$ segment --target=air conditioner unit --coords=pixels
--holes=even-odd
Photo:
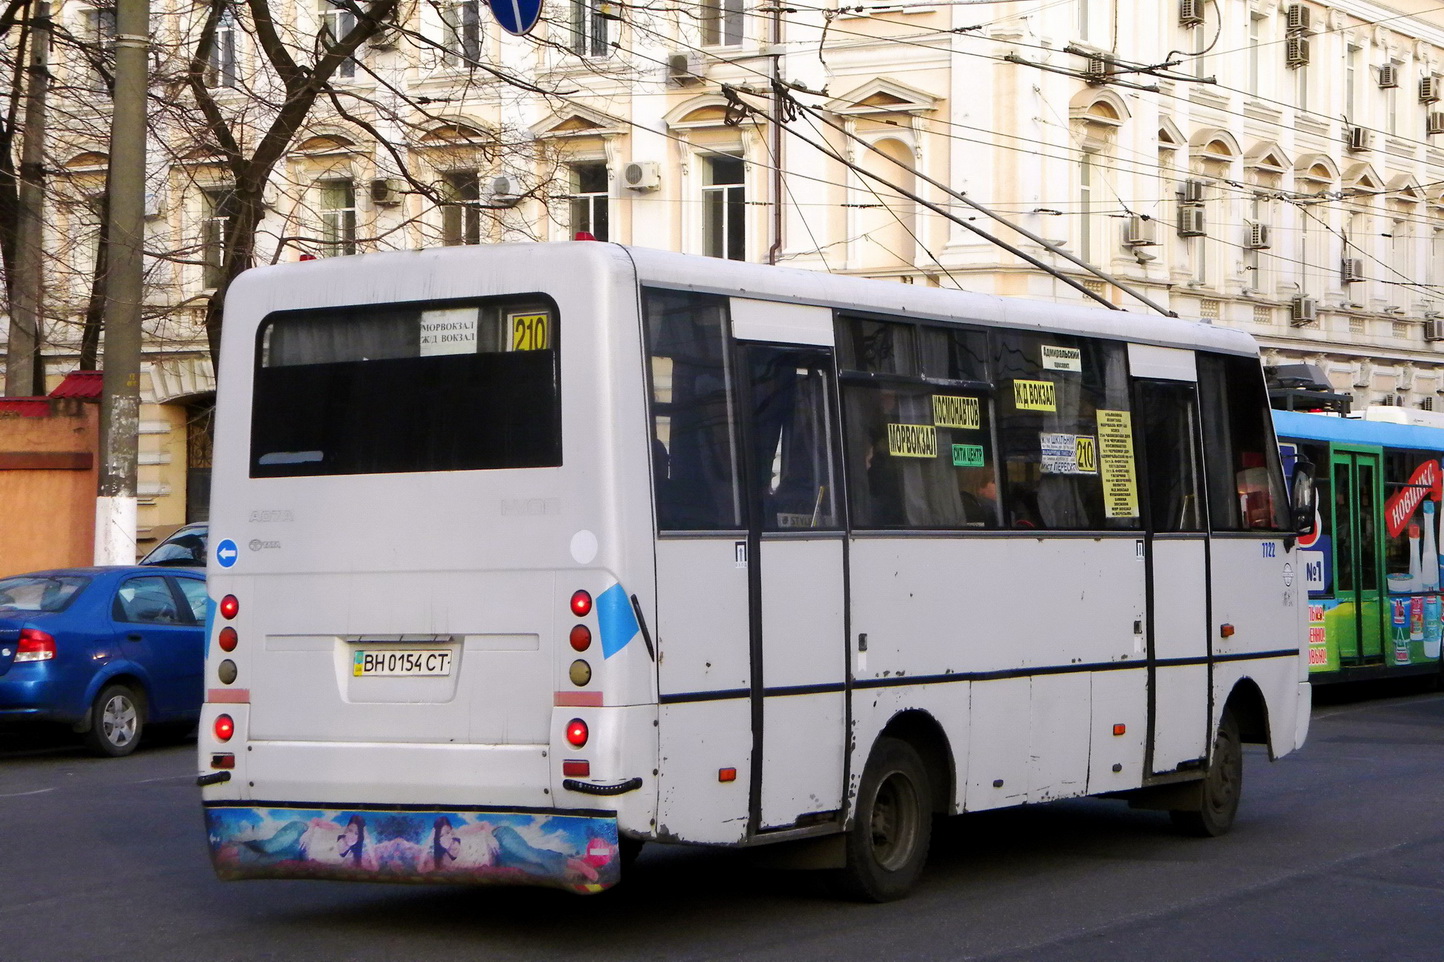
[[[1158,244],[1157,229],[1158,222],[1154,219],[1136,215],[1130,215],[1125,225],[1124,238],[1124,244],[1131,247],[1153,246]]]
[[[1437,76],[1433,75],[1419,79],[1419,101],[1425,103],[1432,103],[1440,100],[1440,82]]]
[[[1111,64],[1107,57],[1100,55],[1089,55],[1084,73],[1087,81],[1094,84],[1103,83],[1108,79],[1112,72]]]
[[[1390,63],[1380,64],[1378,75],[1378,85],[1382,88],[1395,88],[1399,86],[1398,70],[1397,65]]]
[[[1203,202],[1205,198],[1206,183],[1200,180],[1190,179],[1182,183],[1179,193],[1181,203],[1188,204],[1198,204]]]
[[[1357,152],[1370,151],[1372,144],[1372,131],[1362,127],[1349,127],[1347,131],[1347,146],[1350,151]]]
[[[369,187],[369,192],[372,203],[378,206],[396,206],[402,202],[404,186],[399,179],[378,178],[371,181]]]
[[[1297,34],[1309,31],[1311,10],[1300,2],[1287,5],[1286,11],[1287,29],[1288,34]]]
[[[1364,267],[1362,258],[1344,258],[1341,262],[1341,283],[1350,284],[1364,280]]]
[[[517,183],[510,177],[506,175],[499,175],[492,178],[490,185],[489,202],[495,206],[513,206],[521,200],[521,192]]]
[[[1317,303],[1314,298],[1300,295],[1292,299],[1290,306],[1290,322],[1294,325],[1301,325],[1317,321]]]
[[[1250,223],[1248,234],[1245,246],[1249,249],[1256,250],[1269,249],[1271,245],[1271,233],[1269,225],[1262,223]]]
[[[1426,121],[1426,130],[1428,134],[1439,134],[1444,133],[1444,112],[1432,111],[1427,114]]]
[[[680,87],[694,86],[704,82],[704,64],[702,56],[695,52],[676,52],[668,54],[666,62],[666,81],[669,86]]]
[[[1204,0],[1179,0],[1179,22],[1181,26],[1188,27],[1200,25],[1205,22],[1204,9]]]
[[[1184,237],[1201,236],[1206,233],[1205,224],[1205,211],[1202,206],[1192,205],[1183,205],[1178,210],[1178,218],[1177,231],[1179,235]]]
[[[1426,319],[1424,322],[1424,338],[1428,341],[1444,341],[1444,320],[1438,319]]]
[[[649,191],[656,190],[660,185],[660,165],[656,162],[642,162],[632,161],[624,165],[622,169],[622,179],[625,186],[630,189],[638,191]]]
[[[1310,62],[1310,42],[1308,38],[1303,36],[1288,36],[1286,40],[1286,62],[1289,67],[1296,67],[1306,65]]]

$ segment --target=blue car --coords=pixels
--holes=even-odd
[[[195,721],[202,703],[207,597],[203,572],[177,568],[162,569],[136,565],[51,570],[0,578],[0,721],[46,721],[70,724],[97,754],[122,757],[135,750],[148,723]]]

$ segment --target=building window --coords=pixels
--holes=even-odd
[[[598,241],[609,241],[609,206],[607,169],[605,163],[582,163],[571,166],[570,224],[573,235],[585,231]]]
[[[1261,92],[1261,62],[1265,17],[1258,14],[1250,14],[1248,29],[1248,92],[1257,97]]]
[[[1083,261],[1091,263],[1093,255],[1092,233],[1094,224],[1093,205],[1094,154],[1085,152],[1080,161],[1079,200],[1079,256]]]
[[[1347,46],[1344,69],[1345,104],[1349,123],[1356,125],[1361,123],[1359,98],[1358,71],[1360,56],[1360,47],[1351,44]]]
[[[322,252],[324,256],[350,255],[357,253],[356,236],[356,211],[354,183],[350,180],[325,180],[320,184],[321,198]]]
[[[479,62],[481,53],[480,46],[481,32],[479,10],[479,0],[457,0],[443,7],[442,11],[445,27],[443,42],[445,51],[445,64],[450,67],[463,67]]]
[[[1398,109],[1399,105],[1399,92],[1400,88],[1396,86],[1384,90],[1386,102],[1387,126],[1387,132],[1391,135],[1397,136],[1400,134]],[[1397,77],[1403,75],[1403,65],[1398,61],[1389,61]]]
[[[220,16],[206,61],[205,82],[208,87],[215,88],[223,87],[232,88],[237,86],[237,26],[233,12],[227,8]]]
[[[443,243],[448,246],[475,245],[480,243],[481,228],[479,203],[480,197],[480,184],[478,174],[473,171],[454,171],[443,174],[444,200],[442,208],[443,232]]]
[[[106,88],[113,73],[114,59],[114,44],[116,32],[116,12],[113,4],[106,7],[93,7],[82,11],[82,26],[85,45],[83,54],[88,64],[89,82],[97,88]]]
[[[346,36],[356,26],[356,18],[352,9],[335,5],[338,0],[320,0],[319,10],[322,21],[322,35],[329,45],[336,43]],[[349,58],[338,66],[334,76],[340,79],[350,79],[355,77],[356,69],[356,60]]]
[[[743,32],[743,9],[742,0],[703,0],[702,9],[703,43],[707,45],[724,45],[733,46],[741,44]]]
[[[745,196],[743,182],[743,160],[729,155],[706,158],[703,187],[705,251],[706,255],[737,260],[745,259]]]
[[[234,191],[226,186],[202,190],[202,240],[203,286],[207,289],[219,288],[222,281],[228,222],[235,209],[236,203]]]
[[[608,21],[600,12],[602,0],[571,0],[572,53],[582,57],[599,58],[608,56],[610,52],[608,40]]]

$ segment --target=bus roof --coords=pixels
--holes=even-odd
[[[1444,451],[1444,430],[1425,426],[1401,424],[1355,418],[1343,418],[1309,413],[1274,410],[1275,432],[1282,439],[1296,439],[1351,444]]]

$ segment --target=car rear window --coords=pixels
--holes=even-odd
[[[556,307],[540,294],[517,297],[373,306],[275,313],[260,326],[252,412],[250,475],[257,478],[560,466],[562,453]]]
[[[82,576],[27,576],[0,579],[0,609],[39,612],[57,612],[65,609],[78,594],[89,583],[90,578]]]

